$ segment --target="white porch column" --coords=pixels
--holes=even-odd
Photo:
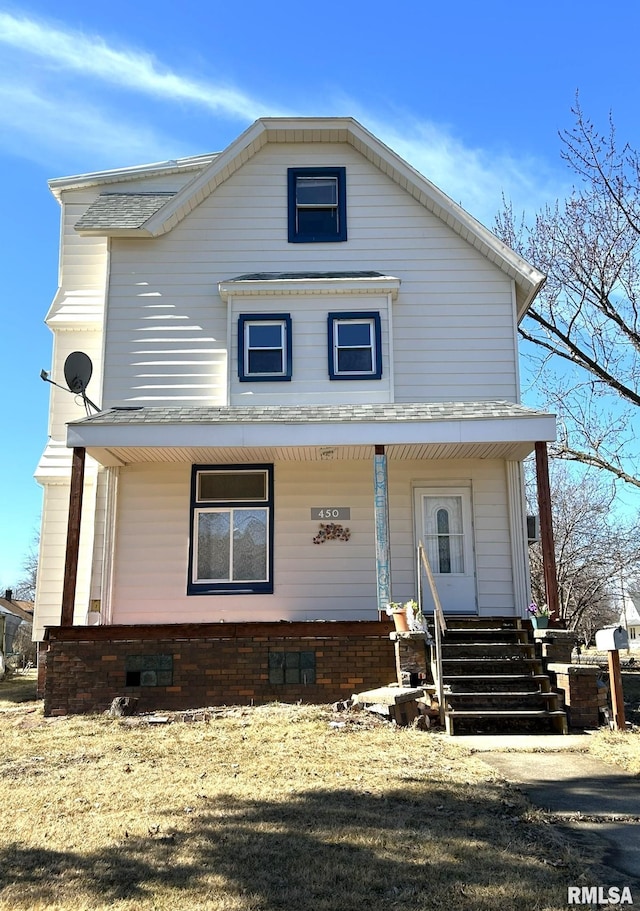
[[[391,598],[391,574],[389,520],[387,470],[385,446],[375,446],[374,463],[374,502],[375,524],[376,570],[377,593],[378,611],[384,611]]]
[[[506,461],[506,475],[508,496],[509,518],[511,546],[511,557],[516,616],[524,617],[531,598],[526,535],[526,506],[523,481],[522,464],[516,461]]]
[[[101,570],[100,588],[101,606],[99,621],[101,625],[111,625],[113,608],[112,600],[113,578],[115,559],[117,496],[120,467],[109,467],[105,469],[106,475],[106,496],[104,530],[103,555]]]

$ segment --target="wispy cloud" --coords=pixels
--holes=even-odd
[[[126,117],[106,111],[73,96],[61,94],[49,95],[27,85],[18,85],[0,77],[0,103],[1,117],[0,142],[5,150],[14,155],[48,167],[82,166],[89,160],[92,168],[131,164],[137,161],[160,160],[180,153],[175,140],[137,122],[129,122]]]
[[[516,212],[524,210],[530,214],[544,205],[567,192],[568,186],[562,182],[557,169],[542,160],[517,158],[507,152],[496,152],[466,146],[446,127],[407,114],[399,125],[397,117],[386,119],[364,115],[367,127],[416,169],[487,226],[492,227],[495,215],[501,206],[502,195],[513,201]]]
[[[546,163],[467,146],[448,127],[396,108],[369,110],[359,100],[337,92],[330,96],[305,92],[304,103],[298,97],[291,110],[275,101],[263,101],[246,90],[174,72],[150,54],[135,48],[110,45],[101,37],[40,20],[0,11],[0,44],[7,48],[0,70],[0,141],[6,150],[51,164],[52,157],[67,167],[96,168],[216,150],[210,147],[212,121],[239,121],[243,128],[259,116],[298,114],[353,115],[441,189],[490,227],[504,195],[529,214],[567,189],[559,185],[558,172]],[[167,105],[201,112],[202,117],[190,117],[190,142],[166,135]],[[139,98],[152,99],[161,106],[139,108]],[[198,135],[206,136],[205,147],[194,146]],[[130,104],[123,102],[123,92],[129,96]]]
[[[152,55],[131,49],[110,47],[102,38],[74,30],[65,30],[25,17],[19,17],[0,11],[0,42],[71,72],[80,73],[128,90],[167,100],[185,102],[200,105],[214,112],[242,120],[252,120],[260,116],[285,113],[283,108],[273,108],[247,95],[239,90],[189,78],[170,71],[159,64]]]

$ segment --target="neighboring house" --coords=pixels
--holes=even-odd
[[[630,649],[640,649],[640,592],[627,591],[624,596],[624,601],[619,621],[620,625],[627,629]]]
[[[386,601],[413,598],[417,590],[416,544],[422,538],[429,554],[445,611],[523,617],[529,597],[522,459],[555,436],[555,418],[520,405],[517,326],[545,278],[353,119],[267,119],[260,119],[220,154],[52,180],[50,186],[62,208],[60,287],[46,319],[54,335],[52,378],[60,383],[68,353],[81,349],[94,361],[88,396],[103,409],[85,418],[79,398],[52,386],[49,440],[35,475],[45,489],[35,622],[38,639],[48,627],[92,625],[94,630],[135,625],[376,620]],[[75,494],[83,495],[79,544],[65,574],[64,541],[77,535],[79,510],[68,512],[73,449]]]
[[[16,634],[21,627],[26,627],[30,629],[33,621],[33,613],[34,607],[33,602],[13,599],[13,590],[6,589],[4,597],[0,597],[0,650],[6,657],[14,652],[14,641]]]

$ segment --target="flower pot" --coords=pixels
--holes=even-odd
[[[402,609],[393,610],[392,614],[395,626],[396,632],[408,632],[409,628],[405,608],[400,608]]]
[[[534,629],[544,629],[548,628],[549,618],[548,616],[532,616],[531,619],[532,625]]]

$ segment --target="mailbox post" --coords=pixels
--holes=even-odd
[[[621,627],[600,630],[596,632],[596,649],[608,651],[608,664],[610,683],[614,730],[626,730],[626,725],[619,653],[619,648],[628,648],[628,635],[626,630]]]

